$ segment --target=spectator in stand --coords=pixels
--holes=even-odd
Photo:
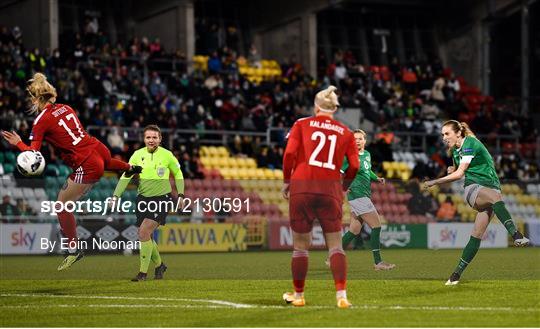
[[[11,196],[9,192],[8,191],[6,195],[5,193],[2,200],[2,204],[0,204],[0,214],[4,216],[17,216],[21,215],[19,210],[15,205],[11,204]]]
[[[261,61],[262,59],[257,49],[254,44],[252,44],[249,51],[248,61],[252,66],[261,67]]]
[[[447,83],[448,91],[447,96],[448,94],[448,101],[450,102],[454,102],[458,93],[460,92],[461,88],[459,81],[460,80],[457,80],[454,74],[455,73],[451,73],[450,78],[449,78]]]
[[[405,89],[409,95],[415,95],[416,93],[418,79],[416,74],[413,70],[409,68],[410,69],[404,69],[402,73],[402,80],[404,84]]]
[[[211,56],[208,60],[208,69],[210,74],[216,74],[221,72],[222,70],[222,63],[217,51],[214,51]]]
[[[440,206],[438,211],[437,212],[436,217],[441,221],[450,221],[454,220],[457,211],[457,207],[454,204],[451,197],[447,196],[445,200]]]
[[[115,126],[110,132],[107,136],[107,142],[110,148],[112,154],[119,154],[123,153],[124,149],[124,140],[120,133],[120,128],[119,126]]]
[[[441,77],[440,77],[435,80],[431,92],[431,100],[432,100],[436,103],[439,108],[444,108],[445,106],[445,97],[443,91],[443,90],[445,86],[445,80]]]
[[[33,216],[37,214],[31,209],[26,201],[22,199],[17,199],[17,204],[16,206],[19,212],[20,216]]]

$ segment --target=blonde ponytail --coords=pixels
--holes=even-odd
[[[56,101],[57,93],[55,88],[47,81],[47,77],[41,73],[35,73],[32,79],[28,81],[27,91],[29,94],[31,103],[37,106],[32,106],[30,113],[33,114],[40,112],[48,103],[53,103]]]
[[[325,89],[317,93],[315,97],[315,106],[319,108],[322,112],[335,112],[339,106],[338,97],[335,92],[337,89],[336,87],[331,85]]]

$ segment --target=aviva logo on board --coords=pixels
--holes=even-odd
[[[239,251],[246,250],[245,238],[247,232],[245,226],[240,224],[230,224],[226,223],[220,224],[167,224],[166,226],[160,227],[156,234],[155,238],[160,251],[169,252],[184,252],[203,251]]]

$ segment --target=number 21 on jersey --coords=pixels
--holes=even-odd
[[[311,136],[311,140],[314,141],[318,140],[318,144],[312,154],[309,160],[309,165],[328,169],[335,170],[335,165],[333,162],[337,139],[337,135],[329,135],[328,137],[323,133],[319,131],[315,131]],[[319,154],[326,144],[327,140],[331,141],[328,154],[328,157],[325,162],[317,160]]]

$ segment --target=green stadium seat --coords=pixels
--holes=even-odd
[[[107,198],[112,196],[112,191],[106,188],[101,188],[103,189],[99,189],[100,193],[100,199],[101,201],[105,201]]]
[[[15,164],[16,160],[16,156],[14,152],[9,151],[4,153],[4,157],[5,157],[4,161],[8,163]]]
[[[94,186],[95,188],[104,189],[108,188],[108,180],[107,182],[106,178],[102,177]]]
[[[48,176],[59,176],[60,172],[59,169],[57,165],[53,163],[48,163],[45,170],[45,174]]]
[[[88,194],[88,198],[92,201],[100,200],[101,196],[100,190],[96,188],[93,188]]]
[[[114,190],[118,182],[118,179],[115,177],[111,177],[107,178],[107,179],[109,186],[109,188],[112,190]]]
[[[66,178],[64,177],[54,177],[56,182],[56,186],[58,189],[63,186],[63,185],[66,181]]]
[[[4,152],[0,152],[0,163],[4,163],[5,159],[5,157]]]
[[[70,175],[72,170],[68,167],[65,165],[59,165],[58,168],[59,172],[59,176],[62,177],[66,177]]]
[[[48,200],[55,201],[57,199],[58,191],[57,189],[49,188],[47,188],[46,192]]]
[[[7,162],[3,164],[4,174],[10,174],[14,172],[15,171],[15,167],[13,163],[9,163]]]

